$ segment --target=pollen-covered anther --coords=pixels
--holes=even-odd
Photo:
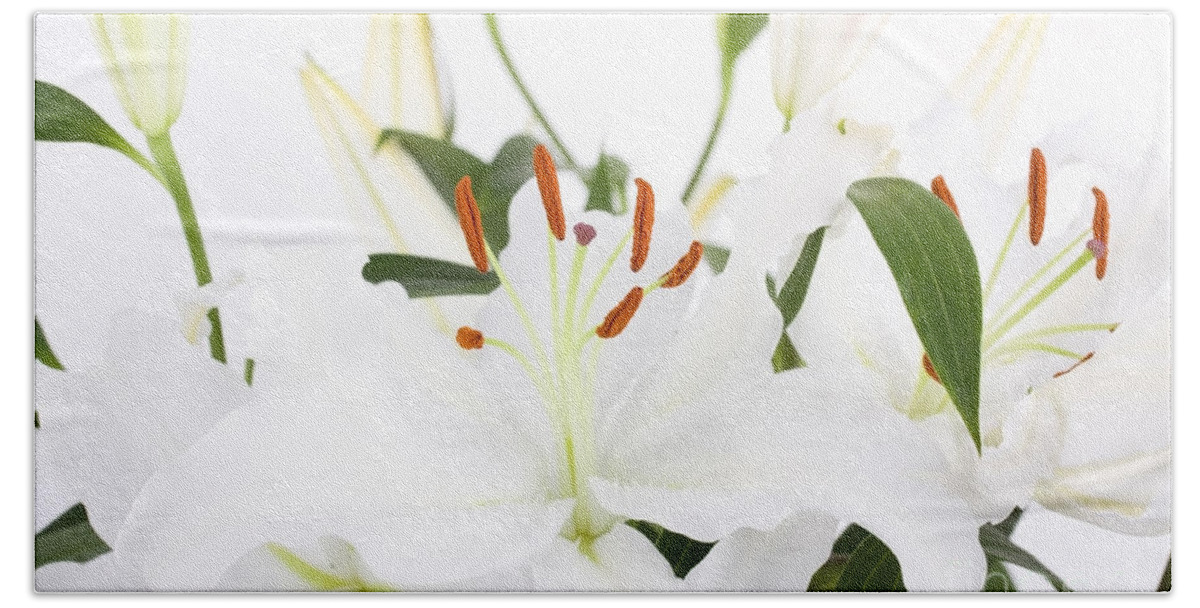
[[[575,235],[577,243],[581,246],[587,246],[596,237],[597,233],[596,229],[591,225],[580,221],[573,226],[573,231]]]
[[[1094,186],[1092,190],[1095,200],[1093,219],[1093,240],[1087,244],[1095,255],[1095,275],[1098,280],[1103,279],[1106,273],[1109,241],[1110,219],[1107,198],[1104,192]],[[1098,242],[1100,247],[1093,248],[1092,242]]]
[[[662,286],[666,288],[672,288],[680,286],[684,284],[696,268],[703,255],[703,245],[698,241],[693,241],[688,250],[667,273],[664,274],[665,279]]]
[[[540,143],[533,151],[533,168],[550,230],[557,240],[561,241],[565,239],[565,222],[560,189],[555,164],[547,148]]]
[[[1095,352],[1089,352],[1079,360],[1068,368],[1053,374],[1053,378],[1058,378],[1074,370],[1084,363],[1090,360],[1094,356]]]
[[[1047,190],[1047,173],[1045,159],[1039,148],[1033,148],[1031,154],[1028,187],[1028,196],[1030,216],[1029,232],[1031,243],[1035,246],[1039,244],[1043,233],[1045,222]]]
[[[484,344],[484,335],[479,331],[467,326],[463,326],[458,329],[455,337],[458,345],[465,350],[470,350],[481,349]]]
[[[626,295],[605,317],[602,323],[598,325],[595,331],[598,336],[606,339],[613,338],[620,334],[628,325],[639,307],[644,295],[643,287],[633,287]]]
[[[938,175],[932,181],[931,188],[932,192],[948,206],[954,213],[957,217],[961,218],[957,205],[951,192],[947,186],[943,175]]]
[[[922,366],[927,375],[936,382],[941,383],[940,379],[934,368],[931,360],[927,353],[924,353],[922,359]]]
[[[485,245],[481,214],[473,193],[469,174],[463,177],[457,184],[455,189],[456,209],[459,221],[472,261],[479,272],[484,273],[488,272],[489,266]]]
[[[638,272],[647,260],[655,217],[654,204],[654,194],[650,184],[641,178],[636,178],[635,182],[637,189],[637,196],[633,221],[633,240],[630,267],[632,271]]]

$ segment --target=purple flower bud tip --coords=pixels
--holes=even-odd
[[[1107,252],[1107,246],[1105,242],[1099,239],[1092,239],[1087,242],[1087,247],[1094,255],[1095,259],[1105,259]]]
[[[589,224],[581,222],[574,225],[573,230],[578,244],[582,246],[587,246],[595,237],[597,233],[595,228]]]

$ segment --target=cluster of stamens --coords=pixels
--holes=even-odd
[[[1109,248],[1109,230],[1110,218],[1107,197],[1101,189],[1093,187],[1092,192],[1095,202],[1090,238],[1077,258],[1036,292],[1019,309],[1012,310],[1019,298],[1030,290],[1071,251],[1075,250],[1087,235],[1086,231],[1068,245],[1020,287],[992,316],[985,325],[982,345],[986,362],[989,358],[1026,351],[1037,351],[1060,355],[1075,360],[1070,366],[1055,373],[1052,377],[1060,377],[1092,358],[1093,353],[1075,353],[1042,341],[1049,336],[1092,331],[1114,331],[1115,323],[1087,323],[1040,328],[1005,340],[1007,335],[1016,325],[1090,261],[1094,261],[1094,274],[1098,281],[1106,276]],[[1045,156],[1039,148],[1033,148],[1030,157],[1026,205],[1022,206],[996,261],[984,290],[984,300],[988,298],[1011,246],[1014,235],[1025,214],[1029,213],[1028,224],[1029,242],[1036,247],[1041,243],[1045,227],[1048,177]],[[931,190],[961,221],[960,210],[944,177],[938,174],[931,182]],[[940,379],[928,354],[923,354],[921,364],[926,376],[939,384]]]
[[[659,287],[674,288],[684,284],[696,268],[703,254],[703,245],[693,240],[688,250],[674,266],[647,287],[635,286],[608,312],[603,321],[593,328],[598,337],[608,339],[618,336],[629,324],[640,305],[645,294]],[[487,273],[491,268],[489,260],[496,261],[485,240],[481,214],[473,192],[470,176],[463,176],[455,188],[457,215],[471,259],[480,273]],[[549,233],[558,241],[565,241],[566,225],[556,168],[549,152],[544,145],[537,145],[533,152],[533,169],[546,216]],[[639,273],[648,258],[655,217],[654,194],[651,184],[638,177],[635,181],[637,195],[631,232],[632,242],[630,269]],[[482,333],[470,327],[461,327],[455,338],[461,347],[468,350],[479,349],[486,343]],[[579,247],[587,247],[596,235],[596,229],[587,223],[578,223],[572,228]]]

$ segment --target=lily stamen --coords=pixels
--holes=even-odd
[[[1053,374],[1053,378],[1058,378],[1074,370],[1084,363],[1091,359],[1095,353],[1093,352],[1089,352],[1072,365],[1066,369]]]
[[[948,206],[961,221],[961,216],[952,194],[947,186],[943,175],[938,175],[932,181],[931,188],[932,192]]]
[[[538,144],[533,151],[533,168],[545,211],[549,228],[557,240],[561,241],[565,240],[565,222],[558,179],[555,164],[545,145]]]
[[[465,350],[473,350],[482,349],[485,340],[483,334],[479,331],[468,326],[462,326],[457,331],[455,339],[458,345]]]
[[[662,280],[662,287],[669,288],[674,288],[683,285],[697,267],[702,257],[704,248],[702,244],[698,241],[693,241],[688,250],[667,273],[664,274]]]
[[[1095,200],[1093,219],[1093,242],[1097,242],[1098,246],[1093,247],[1091,241],[1088,245],[1095,255],[1095,275],[1098,280],[1103,279],[1106,273],[1110,220],[1107,198],[1104,192],[1093,186],[1092,190]]]
[[[934,368],[931,359],[926,352],[922,357],[922,365],[925,372],[931,379],[940,384],[941,382],[939,377]]]
[[[1043,234],[1046,210],[1047,186],[1047,173],[1045,159],[1039,148],[1033,148],[1031,152],[1028,188],[1028,197],[1030,213],[1030,240],[1033,245],[1038,245]]]
[[[643,298],[644,292],[643,288],[634,286],[626,295],[605,317],[602,323],[596,327],[595,334],[601,338],[608,339],[616,337],[627,327],[637,310]]]
[[[485,245],[481,214],[472,190],[471,179],[467,174],[458,183],[455,189],[456,209],[460,225],[473,263],[480,273],[487,273],[489,269],[489,263]]]
[[[631,271],[638,272],[647,260],[655,217],[654,206],[654,194],[650,184],[638,177],[635,181],[638,190],[633,221],[633,245],[630,265]]]

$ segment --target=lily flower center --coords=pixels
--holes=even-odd
[[[647,260],[654,226],[654,194],[650,184],[640,178],[635,181],[638,193],[632,225],[594,276],[584,276],[585,264],[598,228],[582,222],[573,225],[574,244],[571,263],[565,278],[559,275],[558,248],[566,239],[566,223],[556,169],[548,150],[540,144],[533,151],[533,168],[546,216],[550,312],[550,342],[546,344],[516,289],[484,237],[482,221],[469,176],[464,176],[456,187],[456,208],[467,247],[479,273],[494,271],[527,336],[529,353],[516,345],[467,326],[459,328],[455,340],[465,351],[495,348],[514,359],[541,396],[547,416],[558,435],[561,463],[558,496],[576,498],[575,510],[562,535],[579,542],[582,549],[610,529],[617,519],[600,508],[587,491],[587,479],[597,472],[594,409],[598,356],[603,341],[618,338],[635,319],[639,309],[656,289],[682,286],[698,265],[704,248],[696,241],[673,267],[646,285],[636,285],[601,318],[592,306],[619,258],[629,249],[630,270],[638,273]]]
[[[1104,322],[1085,322],[1029,327],[1024,322],[1031,313],[1044,306],[1066,285],[1086,279],[1079,272],[1094,260],[1094,280],[1102,280],[1106,274],[1109,251],[1109,214],[1107,196],[1098,188],[1091,188],[1095,203],[1092,224],[1064,243],[1059,251],[1037,269],[1022,268],[1010,254],[1018,244],[1016,236],[1027,217],[1030,247],[1042,246],[1047,210],[1047,190],[1048,176],[1044,154],[1037,147],[1031,151],[1027,198],[1019,207],[982,288],[985,319],[982,336],[982,362],[984,369],[1011,364],[1023,357],[1046,353],[1062,360],[1062,366],[1048,373],[1047,377],[1058,377],[1075,369],[1090,359],[1093,353],[1076,352],[1061,345],[1062,339],[1079,334],[1116,330],[1118,323]],[[948,405],[949,399],[925,355],[921,364],[923,369],[906,412],[915,421],[943,411]],[[940,175],[932,180],[932,191],[958,215],[960,210],[944,177]],[[997,280],[1006,272],[1025,279],[1008,293],[999,293]],[[996,428],[993,433],[985,433],[983,444],[997,446],[1001,439]]]

